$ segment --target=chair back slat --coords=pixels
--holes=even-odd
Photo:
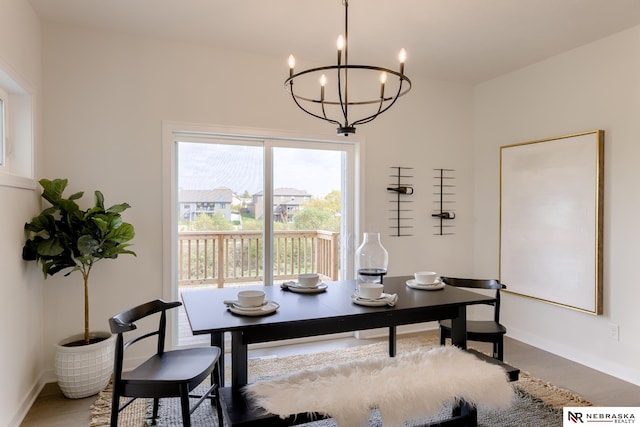
[[[441,277],[441,279],[444,283],[452,286],[461,287],[473,288],[480,289],[493,289],[498,290],[507,288],[506,286],[495,279],[473,279],[461,278],[445,277]]]
[[[150,315],[182,305],[182,303],[178,301],[168,303],[160,299],[159,299],[143,304],[142,304],[118,314],[109,319],[110,328],[112,333],[116,334],[131,331],[136,329],[135,322]]]

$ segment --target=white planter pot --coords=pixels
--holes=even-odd
[[[65,396],[69,398],[81,398],[94,395],[105,388],[109,383],[113,369],[115,336],[107,332],[96,332],[89,335],[93,338],[107,338],[102,341],[94,344],[74,347],[65,347],[64,344],[73,342],[84,338],[84,334],[75,335],[67,338],[56,345],[55,368],[59,386]]]

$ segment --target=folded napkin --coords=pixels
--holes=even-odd
[[[297,283],[293,281],[288,281],[281,284],[281,288],[286,290],[287,288],[288,290],[289,286],[297,286]]]
[[[369,301],[370,302],[386,301],[386,305],[393,307],[396,303],[398,299],[398,295],[394,293],[395,294],[389,294],[383,293],[381,298],[379,299],[374,300],[360,297],[356,295],[354,297],[359,300],[365,302]]]
[[[396,303],[398,299],[398,295],[394,293],[395,294],[382,294],[384,295],[384,299],[387,303],[388,306],[394,306]]]
[[[305,289],[309,290],[313,289],[317,289],[321,287],[325,287],[326,289],[326,285],[322,282],[318,282],[316,286],[310,287],[301,286],[298,282],[292,281],[286,281],[288,282],[284,282],[280,285],[282,289],[287,290],[291,287],[292,288],[301,289]]]
[[[239,305],[239,301],[237,300],[225,300],[224,299],[223,304],[229,307],[243,308],[248,309],[257,309],[265,306],[270,302],[265,300],[263,303],[258,306],[248,307],[244,307]]]

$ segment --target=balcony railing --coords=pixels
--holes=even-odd
[[[207,231],[205,232],[179,232],[178,251],[179,267],[179,286],[192,285],[213,285],[219,287],[232,283],[263,282],[263,231]],[[296,278],[299,273],[318,273],[326,280],[338,280],[338,233],[316,230],[311,231],[274,231],[273,266],[274,280],[287,280]]]

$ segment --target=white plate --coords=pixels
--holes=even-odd
[[[291,282],[285,286],[287,289],[293,292],[300,293],[319,293],[324,292],[328,288],[327,284],[321,283],[314,287],[308,287],[302,286],[296,283]]]
[[[246,316],[260,316],[272,313],[276,311],[279,307],[278,303],[274,301],[267,301],[264,305],[259,307],[253,308],[242,307],[236,304],[228,305],[228,309],[233,313]]]
[[[385,306],[390,302],[387,298],[391,296],[390,294],[383,293],[380,298],[374,300],[362,298],[355,294],[352,295],[351,298],[353,302],[359,305],[376,307],[381,306]]]
[[[411,280],[406,281],[406,285],[410,287],[410,288],[424,290],[436,290],[443,289],[445,285],[440,279],[437,279],[435,283],[431,284],[421,284],[417,283],[414,279],[409,279]]]

